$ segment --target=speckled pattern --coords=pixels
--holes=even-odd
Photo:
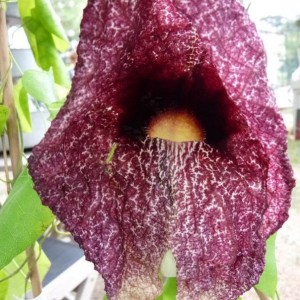
[[[279,228],[287,217],[293,180],[286,156],[286,132],[266,83],[264,51],[254,27],[242,7],[236,1],[224,0],[174,1],[160,0],[120,1],[90,0],[84,14],[76,70],[71,92],[66,103],[52,124],[43,141],[34,149],[29,161],[29,168],[41,200],[64,222],[97,270],[102,274],[109,299],[154,299],[161,293],[162,285],[158,275],[161,260],[167,250],[171,249],[176,259],[178,284],[177,299],[235,299],[257,282],[264,265],[265,239]],[[206,141],[178,143],[147,136],[147,127],[152,118],[165,111],[182,108],[193,114],[204,127]]]

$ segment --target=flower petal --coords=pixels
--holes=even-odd
[[[257,282],[263,268],[265,238],[281,225],[286,217],[292,184],[291,173],[285,154],[284,129],[266,84],[262,46],[242,7],[234,1],[153,1],[117,1],[90,0],[83,17],[81,39],[78,51],[78,62],[71,92],[65,105],[53,122],[43,141],[34,149],[29,161],[29,169],[40,197],[66,225],[104,279],[109,299],[155,299],[161,292],[162,284],[158,276],[160,263],[167,251],[172,250],[176,259],[178,274],[178,299],[234,299]],[[177,143],[147,136],[147,129],[153,118],[167,110],[188,110],[204,129],[206,142]]]
[[[266,67],[266,59],[263,45],[257,33],[254,25],[239,2],[230,0],[218,1],[208,0],[196,2],[192,0],[183,1],[177,0],[176,5],[181,11],[192,19],[203,42],[211,48],[213,61],[229,96],[237,105],[243,114],[251,128],[253,136],[258,138],[265,148],[270,161],[268,177],[268,208],[264,216],[264,221],[261,228],[262,234],[266,237],[278,230],[288,217],[288,209],[290,205],[290,195],[295,183],[293,179],[291,167],[286,157],[287,139],[285,126],[276,106],[274,97],[267,84]]]
[[[253,286],[258,280],[264,266],[264,241],[261,237],[259,231],[267,204],[266,199],[267,162],[264,152],[258,142],[243,137],[240,143],[234,143],[235,147],[231,151],[231,157],[226,156],[208,145],[196,143],[192,145],[185,144],[170,155],[176,162],[171,172],[173,180],[174,207],[175,213],[173,228],[172,242],[178,270],[178,299],[198,299],[200,294],[205,299],[236,299],[240,294]]]

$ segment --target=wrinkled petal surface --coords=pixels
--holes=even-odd
[[[30,172],[43,202],[64,222],[95,267],[103,276],[109,299],[154,299],[161,294],[162,283],[158,276],[161,261],[166,251],[171,250],[176,258],[178,290],[177,299],[235,299],[257,282],[264,266],[265,239],[286,220],[293,183],[290,167],[286,158],[286,135],[284,126],[266,82],[264,51],[254,27],[242,7],[236,1],[226,0],[174,1],[160,0],[120,1],[90,0],[84,14],[75,75],[71,92],[66,103],[52,124],[43,141],[34,149],[29,161]],[[197,118],[205,133],[205,140],[178,143],[149,136],[147,129],[151,121],[163,112],[184,109]]]

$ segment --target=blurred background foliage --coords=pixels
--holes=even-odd
[[[80,24],[84,7],[86,6],[87,0],[72,0],[68,1],[60,0],[50,0],[53,6],[55,11],[58,15],[69,39],[73,47],[75,47],[78,40],[80,29]]]

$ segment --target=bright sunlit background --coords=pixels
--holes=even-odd
[[[300,46],[300,4],[298,0],[244,0],[245,7],[248,7],[248,11],[252,20],[256,23],[257,28],[264,42],[268,58],[268,74],[271,87],[276,88],[289,84],[291,75],[299,65],[299,58],[297,52]]]

